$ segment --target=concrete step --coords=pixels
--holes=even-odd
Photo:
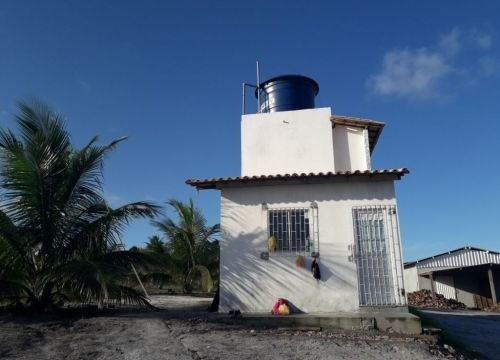
[[[420,335],[422,331],[420,319],[415,315],[408,313],[357,313],[353,314],[349,313],[323,314],[293,314],[284,316],[260,313],[248,313],[234,314],[230,315],[224,314],[218,314],[218,320],[225,323],[234,324],[243,324],[247,326],[273,328],[304,328],[328,330],[371,330],[376,329],[385,332],[412,335]]]

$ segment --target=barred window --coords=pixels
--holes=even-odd
[[[274,239],[274,251],[279,252],[306,253],[314,251],[314,243],[311,234],[310,224],[311,220],[311,209],[305,208],[287,208],[285,209],[268,209],[268,229],[269,237]]]

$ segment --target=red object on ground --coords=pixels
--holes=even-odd
[[[272,313],[275,315],[280,315],[279,308],[282,305],[287,305],[288,307],[288,304],[286,300],[281,298],[278,298],[274,305],[273,304]]]

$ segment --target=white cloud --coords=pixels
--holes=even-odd
[[[461,34],[457,27],[455,28],[447,34],[445,34],[440,37],[439,46],[446,56],[447,55],[452,56],[457,54],[461,50],[462,46],[460,39]]]
[[[433,94],[439,80],[446,76],[453,71],[453,68],[446,63],[445,58],[440,54],[423,48],[415,50],[408,49],[391,51],[385,54],[382,67],[382,72],[371,77],[370,83],[376,93],[382,95],[393,95],[406,96],[415,95],[423,97],[429,96]]]
[[[474,83],[481,77],[495,75],[499,70],[499,62],[495,58],[478,54],[478,48],[486,52],[494,45],[491,35],[473,30],[465,31],[455,28],[449,32],[440,36],[435,45],[425,47],[397,49],[386,52],[383,58],[381,70],[377,73],[370,76],[367,82],[368,87],[377,95],[419,98],[441,97],[445,87],[450,86],[450,82],[459,81],[464,85]]]
[[[469,40],[478,47],[486,50],[491,48],[493,44],[493,41],[492,36],[486,33],[481,33],[475,30],[472,30],[469,36]]]

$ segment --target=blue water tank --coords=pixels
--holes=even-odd
[[[259,104],[261,112],[271,112],[286,111],[306,109],[311,109],[315,107],[315,97],[319,91],[319,86],[313,79],[299,75],[284,75],[272,78],[260,84],[256,91],[255,96],[259,91]]]

